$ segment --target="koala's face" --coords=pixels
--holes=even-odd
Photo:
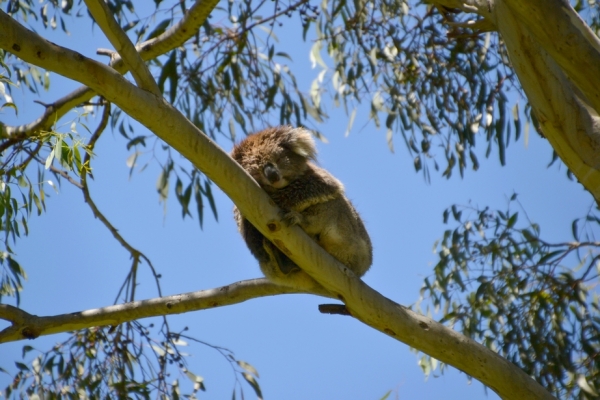
[[[279,148],[273,152],[267,154],[261,155],[260,159],[255,170],[249,172],[262,187],[267,189],[269,188],[280,189],[286,186],[292,181],[302,174],[305,170],[307,165],[307,159],[295,153],[284,146],[278,146]]]
[[[312,137],[308,131],[286,127],[267,128],[258,133],[249,136],[235,147],[232,153],[233,158],[267,191],[275,190],[283,188],[305,172],[309,161],[315,157],[315,149]]]

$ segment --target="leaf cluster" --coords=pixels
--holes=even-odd
[[[158,333],[164,339],[160,342],[152,338],[153,323],[145,326],[136,321],[113,327],[98,327],[75,332],[67,339],[46,352],[41,352],[28,345],[24,346],[22,352],[23,362],[15,362],[18,370],[11,383],[5,388],[4,393],[7,398],[38,398],[61,399],[100,398],[124,398],[147,399],[158,397],[175,399],[182,398],[196,399],[199,391],[206,391],[204,379],[187,368],[186,355],[181,349],[189,344],[185,341],[199,341],[180,333],[172,333],[165,319]],[[239,393],[244,397],[241,381],[247,382],[260,399],[262,397],[257,370],[248,363],[237,359],[229,349],[199,342],[221,354],[236,376],[232,399]],[[26,361],[31,355],[37,353],[32,361]]]
[[[68,173],[73,173],[76,177],[85,172],[90,172],[89,165],[84,162],[82,154],[89,153],[76,130],[77,123],[72,123],[70,133],[42,132],[37,136],[24,139],[7,139],[0,144],[0,226],[0,231],[4,233],[0,238],[0,263],[1,267],[0,280],[0,300],[5,296],[14,297],[18,306],[20,300],[19,293],[22,288],[22,279],[27,278],[24,270],[16,259],[13,247],[18,238],[29,233],[28,220],[34,213],[39,216],[45,211],[47,194],[44,188],[46,183],[57,190],[56,184],[60,184],[61,179],[65,178],[78,184]],[[46,171],[51,172],[56,181],[45,179]]]
[[[308,118],[320,123],[326,116],[318,105],[312,104],[306,94],[302,92],[295,77],[287,63],[292,59],[285,49],[280,48],[275,28],[285,25],[297,25],[298,20],[305,26],[316,17],[317,8],[310,5],[307,0],[291,1],[276,0],[272,2],[228,1],[226,7],[217,7],[194,40],[183,53],[170,55],[161,72],[159,83],[166,81],[170,83],[169,97],[185,115],[204,132],[214,138],[219,134],[223,134],[233,141],[236,137],[236,126],[246,134],[268,125],[279,124],[306,125]],[[291,22],[286,21],[295,16],[299,19]]]
[[[458,27],[471,16],[444,12],[421,3],[402,0],[382,0],[377,2],[357,1],[352,2],[340,1],[324,2],[317,30],[318,45],[326,50],[333,63],[331,79],[334,101],[342,103],[346,110],[354,108],[362,101],[370,101],[370,118],[378,127],[383,125],[387,131],[388,142],[392,148],[393,134],[400,133],[413,159],[415,168],[429,177],[428,162],[437,170],[441,169],[444,176],[450,177],[456,166],[462,176],[469,163],[475,171],[479,165],[474,149],[477,136],[488,143],[487,156],[497,146],[501,162],[505,161],[504,150],[510,140],[510,117],[507,112],[507,92],[512,88],[513,72],[507,67],[508,63],[502,43],[495,34],[476,32]],[[439,165],[437,152],[442,154],[446,165]],[[319,84],[318,90],[325,91],[325,84]]]
[[[425,280],[421,293],[443,314],[442,321],[449,323],[464,334],[481,342],[519,366],[560,398],[596,398],[600,392],[600,372],[598,355],[600,348],[600,311],[596,287],[599,274],[600,243],[592,239],[593,232],[598,230],[599,217],[588,215],[582,228],[578,228],[578,220],[574,222],[574,242],[550,243],[542,239],[539,226],[529,221],[524,227],[519,224],[519,212],[513,212],[510,206],[517,202],[514,194],[505,211],[453,206],[444,212],[444,223],[451,219],[458,227],[446,231],[435,248],[439,258],[432,276]],[[586,236],[586,241],[578,241],[582,231]]]

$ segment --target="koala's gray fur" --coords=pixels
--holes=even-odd
[[[343,185],[328,172],[311,162],[316,160],[316,148],[311,134],[306,129],[281,126],[266,129],[251,135],[234,147],[231,155],[260,185],[283,211],[283,221],[289,225],[297,224],[312,238],[328,252],[358,276],[362,276],[372,264],[372,245],[361,218],[345,195]],[[234,213],[238,227],[251,252],[256,257],[265,276],[276,283],[296,287],[317,284],[312,278],[302,271],[287,256],[268,240],[235,208]]]

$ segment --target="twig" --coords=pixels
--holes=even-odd
[[[28,157],[19,165],[14,168],[16,170],[24,170],[28,165],[35,157],[39,152],[41,149],[43,145],[43,141],[38,141],[36,147],[33,151],[29,152],[27,150],[24,150],[28,152]]]
[[[159,296],[163,296],[158,279],[158,275],[150,260],[140,251],[131,246],[121,235],[118,231],[99,209],[93,200],[89,192],[89,188],[87,178],[87,169],[83,168],[81,172],[81,183],[76,185],[82,190],[85,201],[91,209],[95,217],[99,219],[104,224],[114,237],[130,254],[132,258],[132,265],[130,271],[116,297],[115,302],[117,302],[127,282],[134,282],[130,287],[129,301],[133,301],[135,297],[136,279],[138,265],[141,257],[150,267],[157,284],[157,288]],[[92,154],[95,144],[107,126],[111,108],[108,102],[105,105],[101,120],[99,125],[92,135],[87,145],[88,150],[85,154],[83,161],[83,165],[89,168]]]
[[[69,175],[67,171],[61,170],[53,166],[49,166],[49,170],[63,177],[64,178],[69,182],[80,189],[83,189],[83,186],[73,178]],[[37,160],[40,162],[43,164],[42,160]]]

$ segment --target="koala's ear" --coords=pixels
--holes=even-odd
[[[288,143],[287,143],[291,151],[299,155],[308,159],[315,159],[317,153],[315,143],[311,133],[307,130],[302,128],[295,128],[290,131],[290,135]]]

